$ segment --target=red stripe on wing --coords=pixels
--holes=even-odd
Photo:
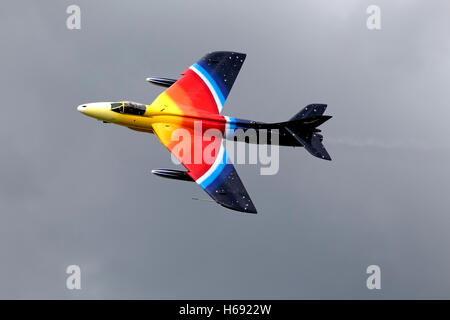
[[[178,106],[182,110],[191,113],[200,113],[205,112],[217,114],[219,113],[213,96],[209,88],[201,78],[195,72],[189,69],[183,73],[183,77],[179,79],[176,83],[167,89],[166,92]]]

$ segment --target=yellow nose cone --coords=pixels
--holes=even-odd
[[[111,106],[110,103],[106,102],[100,102],[96,103],[91,103],[79,105],[77,108],[78,111],[88,116],[101,120],[105,120],[105,121],[109,120],[112,116]]]

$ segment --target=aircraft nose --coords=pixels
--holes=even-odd
[[[86,108],[86,105],[79,105],[77,108],[77,109],[79,112],[83,112]]]

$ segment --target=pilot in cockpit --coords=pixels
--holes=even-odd
[[[118,113],[136,115],[142,115],[144,114],[146,110],[146,106],[143,104],[127,101],[122,101],[124,102],[119,102],[111,103],[111,111],[113,111]]]

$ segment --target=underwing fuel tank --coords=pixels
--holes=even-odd
[[[159,86],[168,87],[169,87],[177,81],[176,79],[163,78],[159,77],[150,77],[145,80],[148,82]]]
[[[170,179],[189,181],[193,182],[194,180],[188,175],[186,171],[183,171],[171,169],[156,169],[152,170],[152,173],[158,176]]]

